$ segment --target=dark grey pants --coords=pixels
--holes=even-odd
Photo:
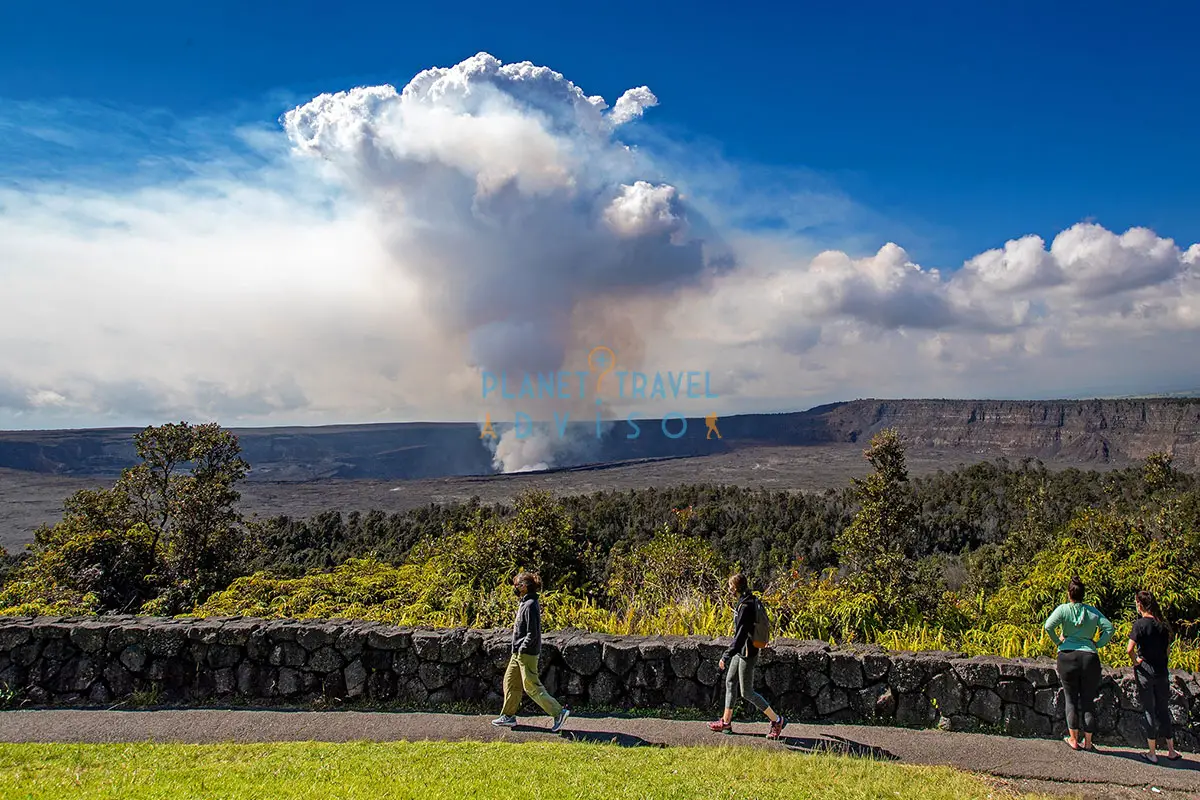
[[[1173,723],[1169,709],[1170,691],[1168,673],[1153,668],[1144,663],[1135,668],[1135,674],[1144,716],[1144,725],[1147,740],[1153,739],[1162,740],[1173,738]]]
[[[733,709],[739,695],[765,713],[770,704],[754,688],[755,670],[758,656],[757,652],[747,659],[739,654],[733,656],[728,665],[726,679],[726,697],[725,708]]]

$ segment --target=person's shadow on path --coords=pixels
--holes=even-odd
[[[667,744],[651,742],[640,737],[628,734],[603,731],[589,731],[567,730],[559,733],[563,738],[573,742],[578,742],[600,744],[609,744],[624,747],[643,747],[666,748]]]
[[[1168,759],[1159,751],[1157,764],[1147,761],[1143,756],[1144,751],[1103,749],[1095,751],[1097,755],[1106,755],[1131,760],[1146,766],[1155,767],[1162,767],[1170,769],[1190,771],[1200,771],[1200,763],[1194,759],[1189,759],[1186,754],[1181,753],[1181,758],[1173,761]]]
[[[891,761],[899,760],[898,756],[882,748],[868,745],[831,734],[825,734],[820,738],[783,736],[777,741],[789,750],[797,752],[814,753],[826,753]],[[726,735],[745,737],[765,738],[760,733],[738,732]]]

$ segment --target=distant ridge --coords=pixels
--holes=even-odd
[[[719,418],[720,438],[706,439],[703,418],[689,418],[686,433],[676,440],[662,435],[657,419],[638,419],[642,434],[636,439],[625,438],[630,430],[622,420],[597,442],[592,457],[555,466],[559,469],[591,468],[616,462],[698,456],[763,445],[865,444],[881,428],[896,427],[913,448],[1070,462],[1120,464],[1141,459],[1155,450],[1173,453],[1179,466],[1192,470],[1200,464],[1200,399],[1190,392],[1146,398],[1101,398],[1082,400],[861,399],[824,404],[804,411],[736,415]],[[253,468],[250,480],[296,482],[331,478],[396,480],[493,474],[491,455],[479,437],[478,424],[417,422],[234,429]],[[0,432],[0,468],[73,476],[111,476],[136,462],[132,439],[138,428]],[[588,438],[589,422],[574,428]]]

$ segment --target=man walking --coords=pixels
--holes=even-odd
[[[514,623],[512,641],[512,654],[504,677],[504,699],[500,717],[491,722],[498,727],[514,727],[517,723],[516,713],[519,709],[524,691],[554,720],[550,732],[558,732],[570,713],[543,686],[538,676],[538,663],[541,641],[541,619],[537,593],[541,587],[540,579],[535,573],[523,572],[514,579],[514,592],[520,599]]]

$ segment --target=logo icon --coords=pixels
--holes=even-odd
[[[490,412],[487,412],[485,416],[485,423],[481,431],[480,438],[482,439],[490,437],[499,441],[499,437],[495,431],[493,425],[490,419]]]
[[[717,426],[718,414],[712,413],[705,417],[705,423],[707,428],[706,439],[710,439],[714,432],[719,440],[722,438]]]
[[[587,359],[589,371],[602,370],[597,378],[595,394],[598,404],[600,401],[600,390],[603,378],[615,370],[616,365],[615,358],[615,352],[609,347],[601,345],[593,348],[589,353]]]

